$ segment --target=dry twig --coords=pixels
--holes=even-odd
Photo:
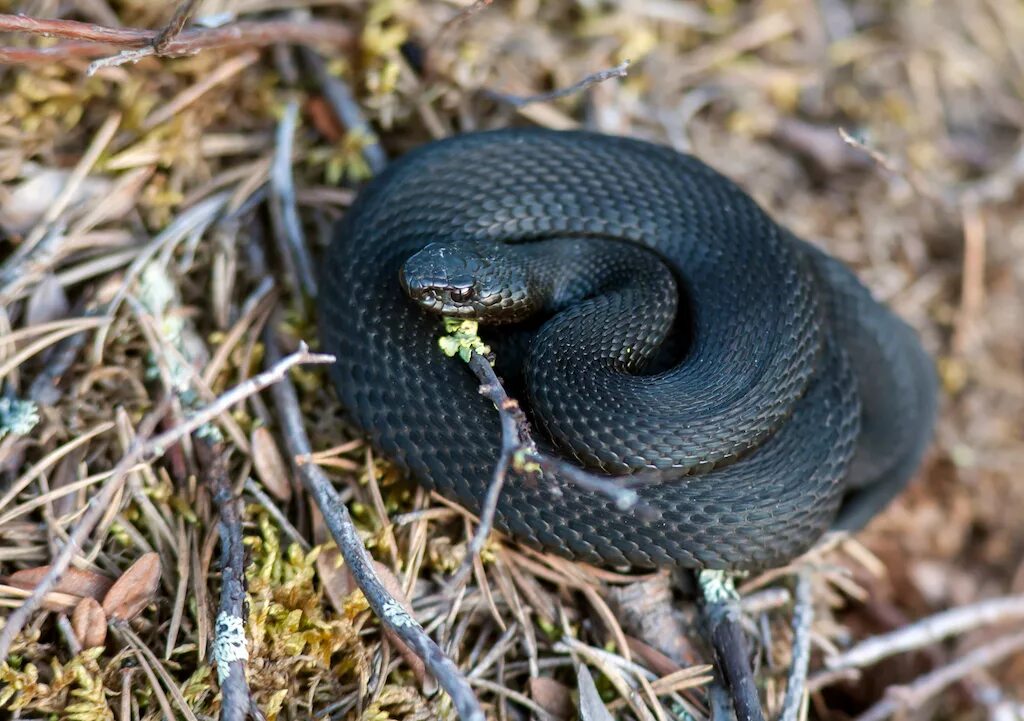
[[[738,598],[727,575],[717,571],[703,571],[697,575],[703,598],[701,608],[707,637],[710,641],[722,679],[729,692],[738,721],[763,721],[764,717],[750,662],[750,655],[740,620],[741,614]]]
[[[867,639],[841,654],[826,659],[826,667],[831,671],[865,667],[890,656],[920,648],[940,641],[951,636],[984,626],[1024,619],[1024,596],[1019,595],[986,600],[978,603],[953,609],[933,615],[896,631]]]
[[[299,286],[308,296],[315,297],[317,292],[317,281],[296,207],[294,182],[291,168],[294,137],[298,121],[299,105],[293,98],[286,106],[277,130],[275,155],[271,175],[272,201],[271,206],[273,223],[278,231],[275,235],[283,238],[286,246],[283,254],[285,258],[290,258],[295,268]]]
[[[172,40],[180,34],[191,18],[197,4],[199,0],[183,0],[176,8],[170,20],[154,39],[152,45],[156,54],[165,54],[167,47]]]
[[[966,654],[949,664],[920,677],[907,686],[890,686],[886,691],[885,697],[858,717],[855,721],[883,721],[905,709],[921,709],[926,702],[952,684],[962,679],[973,672],[999,663],[1011,655],[1024,652],[1024,633],[1017,633],[982,646]]]
[[[616,66],[590,74],[579,81],[567,87],[528,96],[520,96],[499,91],[487,89],[483,91],[486,96],[498,101],[506,103],[518,108],[535,103],[551,101],[572,95],[593,85],[614,78],[621,78],[626,76],[631,61],[627,59]]]
[[[419,623],[407,613],[400,603],[388,593],[374,571],[372,562],[353,524],[347,508],[327,478],[314,463],[295,463],[296,467],[307,489],[323,516],[326,524],[352,575],[374,612],[385,626],[400,638],[424,663],[429,671],[450,696],[462,721],[486,721],[483,711],[471,688],[457,666],[444,654]],[[293,459],[308,457],[312,451],[304,426],[295,388],[289,381],[275,385],[274,397],[285,437]],[[277,326],[271,322],[264,334],[268,362],[275,363],[280,356],[276,338],[271,329]]]
[[[0,64],[47,62],[68,57],[93,58],[110,56],[112,49],[133,50],[147,49],[147,53],[163,57],[188,55],[212,48],[229,49],[244,47],[263,47],[278,43],[293,43],[329,46],[338,49],[349,48],[355,36],[346,24],[323,20],[308,22],[284,20],[241,22],[217,28],[188,30],[165,39],[159,52],[153,47],[163,31],[133,28],[114,28],[68,20],[49,20],[18,15],[0,14],[0,32],[19,32],[47,37],[58,37],[72,41],[45,48],[0,47]]]
[[[793,621],[794,636],[792,647],[792,661],[780,721],[797,721],[801,716],[801,711],[806,701],[805,687],[810,657],[811,626],[813,621],[812,588],[810,571],[806,569],[797,575]]]
[[[386,155],[373,128],[364,116],[351,90],[345,82],[329,73],[322,57],[309,47],[301,47],[300,53],[307,66],[310,67],[337,119],[346,130],[360,134],[364,139],[362,150],[363,157],[372,172],[378,175],[388,163]]]
[[[222,696],[221,721],[245,721],[252,701],[244,669],[248,656],[244,627],[245,622],[244,613],[246,586],[244,571],[245,548],[243,544],[240,502],[233,495],[228,474],[226,452],[215,450],[217,455],[207,473],[207,482],[212,496],[220,511],[219,528],[221,551],[221,588],[219,610],[215,626],[214,653]]]

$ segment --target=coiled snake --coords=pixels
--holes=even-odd
[[[322,270],[319,316],[323,350],[338,356],[331,374],[347,414],[379,450],[422,483],[478,513],[501,448],[499,418],[464,364],[439,352],[440,312],[482,318],[482,336],[495,348],[499,371],[526,409],[539,443],[595,472],[618,475],[645,472],[639,495],[660,517],[647,518],[559,478],[512,474],[501,495],[495,525],[527,543],[571,558],[608,565],[757,569],[783,563],[807,549],[830,527],[858,528],[900,491],[917,466],[931,435],[936,403],[936,375],[913,330],[880,305],[844,266],[776,224],[737,186],[695,158],[643,141],[579,132],[516,129],[463,135],[423,146],[401,158],[365,187],[337,229]]]

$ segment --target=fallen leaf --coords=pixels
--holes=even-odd
[[[25,313],[24,326],[32,326],[45,323],[66,317],[69,309],[68,299],[60,282],[54,274],[47,272],[33,290],[28,300]]]
[[[104,644],[107,631],[107,617],[100,604],[94,598],[86,597],[81,600],[75,608],[71,618],[72,627],[76,636],[84,649],[93,648]]]
[[[42,608],[48,611],[54,611],[66,614],[70,614],[81,599],[81,597],[63,593],[50,592],[44,595],[41,604]],[[20,600],[28,597],[30,593],[27,589],[7,584],[0,583],[0,597],[6,599],[10,598]]]
[[[107,576],[92,571],[69,567],[51,591],[78,597],[91,597],[97,600],[101,600],[111,588],[113,581]],[[49,565],[20,570],[3,579],[6,584],[30,591],[34,589],[50,570]]]
[[[0,195],[0,226],[12,235],[19,235],[27,232],[40,221],[53,202],[54,198],[60,194],[71,176],[71,170],[33,166],[26,175],[25,179],[11,190],[5,188]],[[87,200],[96,199],[110,190],[110,182],[96,175],[92,175],[78,184],[68,205],[73,206]]]
[[[591,674],[585,664],[580,664],[578,668],[579,711],[580,721],[615,721],[601,699]]]
[[[680,670],[682,667],[662,652],[642,641],[627,634],[626,639],[630,651],[636,656],[649,668],[659,676],[666,676]]]
[[[336,547],[325,548],[317,557],[316,562],[317,571],[326,595],[336,610],[340,613],[345,613],[345,599],[355,588],[353,580],[346,568]]]
[[[256,473],[262,483],[273,496],[279,500],[286,502],[291,498],[292,488],[289,482],[289,473],[272,434],[266,427],[258,427],[253,432],[251,437],[252,457]]]
[[[572,701],[570,689],[556,680],[546,677],[534,677],[529,679],[528,686],[530,696],[537,704],[554,717],[561,719],[567,719],[572,717],[574,713],[574,706]]]
[[[344,130],[328,104],[322,97],[314,96],[309,99],[306,104],[306,110],[313,125],[317,130],[329,143],[337,143],[344,135]]]
[[[136,617],[154,598],[159,586],[161,567],[159,556],[155,551],[145,554],[129,567],[113,585],[103,599],[102,608],[108,618],[129,621]]]

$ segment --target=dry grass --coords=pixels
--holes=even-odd
[[[580,125],[657,140],[696,154],[741,183],[781,221],[848,261],[868,284],[916,327],[939,363],[946,392],[936,447],[914,486],[856,539],[815,554],[813,670],[829,649],[940,610],[1024,590],[1024,487],[1016,476],[1024,457],[1024,194],[1024,7],[1014,0],[817,0],[594,2],[499,0],[450,23],[467,2],[380,0],[205,0],[197,16],[228,12],[241,21],[329,21],[350,29],[357,41],[346,47],[335,30],[313,37],[330,73],[346,81],[390,156],[454,131],[530,122],[560,128]],[[318,257],[354,186],[373,166],[369,135],[338,123],[316,78],[293,47],[256,48],[250,44],[174,58],[148,58],[85,75],[93,49],[0,68],[0,422],[0,573],[46,564],[132,445],[139,421],[169,396],[171,426],[262,368],[261,330],[279,307],[286,338],[316,343],[311,301],[301,290],[302,251]],[[151,604],[127,626],[115,628],[101,651],[77,651],[71,625],[54,612],[35,616],[0,671],[0,701],[26,718],[209,718],[221,704],[210,654],[218,589],[216,509],[207,490],[203,438],[215,437],[230,454],[230,479],[243,493],[249,565],[249,686],[267,718],[423,719],[452,716],[446,695],[428,695],[340,570],[319,519],[280,461],[274,416],[254,395],[156,460],[136,464],[74,565],[115,579],[144,552],[157,551],[164,569]],[[317,461],[336,478],[371,553],[393,572],[420,621],[465,670],[489,713],[503,719],[556,710],[577,683],[573,663],[587,663],[610,710],[626,719],[707,717],[703,676],[676,675],[626,638],[608,601],[622,581],[491,538],[463,594],[444,584],[464,554],[472,524],[463,512],[417,489],[337,428],[335,401],[319,368],[294,370],[314,447]],[[873,666],[855,680],[812,693],[810,714],[835,719],[862,712],[886,691],[1002,635],[988,628]],[[910,717],[977,718],[1005,710],[1024,695],[1024,655],[967,675]],[[74,4],[74,19],[158,30],[172,15],[171,1],[0,2],[0,11],[47,17]],[[757,672],[772,716],[782,701],[792,633],[785,598],[753,615],[761,645]],[[267,189],[280,145],[276,132],[292,101],[300,111],[291,159],[301,252],[283,242],[280,188]],[[629,74],[566,97],[517,107],[499,94],[530,95],[565,86],[630,59]],[[57,41],[5,33],[0,44],[28,57]],[[399,48],[409,39],[429,49],[429,73],[418,77]],[[708,658],[693,634],[680,642],[694,666]],[[0,606],[15,607],[26,592],[3,584]],[[798,565],[763,582],[790,589]]]

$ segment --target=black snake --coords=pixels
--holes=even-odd
[[[501,448],[499,418],[464,364],[439,352],[439,311],[482,318],[481,334],[495,348],[499,372],[526,407],[535,435],[544,447],[601,474],[645,473],[639,496],[660,516],[653,520],[557,477],[513,474],[501,495],[496,526],[529,544],[579,560],[610,565],[756,569],[783,563],[807,549],[830,527],[858,528],[900,491],[917,467],[932,433],[937,377],[914,331],[877,302],[844,266],[775,223],[736,185],[693,157],[647,142],[588,133],[517,129],[457,136],[410,151],[365,187],[340,224],[323,264],[319,317],[323,350],[338,356],[331,373],[346,414],[377,448],[423,483],[478,513]]]

